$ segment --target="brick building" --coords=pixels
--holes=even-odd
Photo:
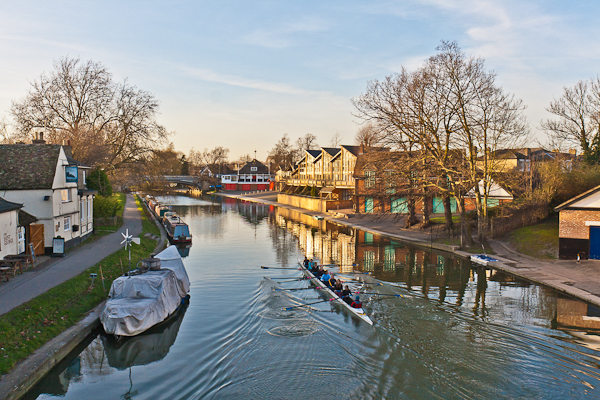
[[[578,255],[582,259],[600,259],[600,186],[596,187],[569,200],[556,207],[554,210],[559,213],[559,259],[577,259]]]

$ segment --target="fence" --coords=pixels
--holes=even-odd
[[[491,238],[499,237],[512,230],[537,223],[547,217],[549,213],[548,205],[543,203],[534,203],[519,207],[517,210],[512,208],[504,211],[509,215],[503,215],[496,217],[490,219],[490,227],[489,234]]]

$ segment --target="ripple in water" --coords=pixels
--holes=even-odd
[[[291,337],[299,337],[308,336],[318,331],[316,324],[309,321],[304,321],[304,322],[291,325],[286,325],[278,326],[271,328],[266,332],[274,336]]]
[[[277,320],[283,320],[298,319],[303,317],[305,313],[304,311],[291,311],[279,310],[267,309],[269,310],[262,311],[258,314],[261,318]]]

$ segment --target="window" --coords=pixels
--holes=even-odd
[[[236,182],[237,180],[237,176],[233,175],[231,178],[231,180],[232,182]]]
[[[80,217],[81,221],[85,221],[86,219],[85,201],[83,198],[80,203]]]
[[[65,217],[64,220],[64,231],[70,231],[71,229],[71,217]]]
[[[251,167],[250,170],[253,171],[257,171],[257,167]]]
[[[72,201],[71,194],[71,190],[69,189],[62,189],[61,192],[62,202],[68,202]]]
[[[365,171],[365,186],[366,188],[370,188],[374,186],[375,184],[375,171]]]
[[[92,219],[93,203],[93,198],[91,197],[89,197],[88,200],[87,215],[88,213],[88,221],[90,221],[90,223]]]
[[[84,169],[82,172],[82,180],[84,185],[86,185],[86,172]]]

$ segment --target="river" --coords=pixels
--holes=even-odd
[[[191,283],[190,303],[186,311],[167,325],[119,345],[101,334],[91,336],[24,398],[29,399],[343,399],[535,399],[600,398],[600,337],[593,332],[600,327],[600,309],[497,271],[478,268],[449,254],[423,251],[389,239],[270,206],[213,197],[199,199],[177,196],[163,198],[190,226],[194,245],[181,250]],[[362,295],[366,310],[375,323],[373,327],[352,316],[345,309],[327,302],[286,311],[282,308],[322,299],[315,290],[277,291],[272,289],[309,287],[306,282],[289,280],[301,276],[295,269],[260,269],[266,267],[295,267],[304,254],[337,266],[339,272],[363,271],[387,284],[368,290],[393,296]]]

